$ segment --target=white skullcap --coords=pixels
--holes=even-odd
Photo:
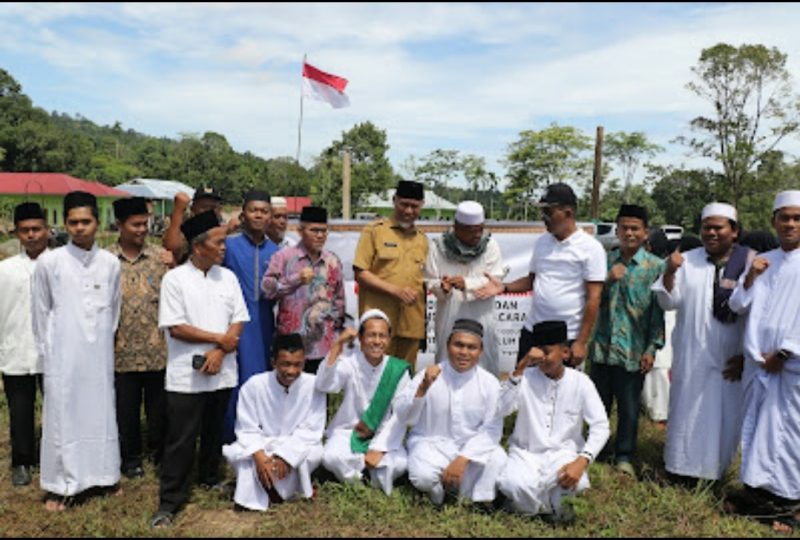
[[[478,225],[484,223],[485,219],[483,206],[475,201],[464,201],[458,204],[455,215],[455,221],[461,224],[468,225]]]
[[[701,220],[704,220],[708,217],[722,217],[738,222],[737,211],[731,204],[714,202],[706,205],[702,211]]]
[[[272,207],[287,207],[288,205],[286,199],[283,197],[272,197],[271,196],[270,201]]]
[[[379,309],[373,308],[363,313],[359,320],[359,330],[361,329],[367,320],[377,318],[384,319],[391,329],[391,323],[386,313]]]
[[[773,213],[781,208],[792,206],[793,207],[800,207],[800,190],[789,190],[778,193],[776,196],[773,207]]]

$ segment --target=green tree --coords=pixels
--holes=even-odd
[[[681,137],[677,139],[701,155],[718,161],[722,165],[724,182],[720,187],[736,207],[748,191],[759,188],[757,178],[752,173],[758,165],[784,138],[800,129],[800,101],[792,91],[786,63],[787,56],[776,48],[745,44],[738,47],[723,43],[702,50],[697,66],[691,68],[698,80],[688,83],[688,89],[711,104],[714,112],[712,116],[699,116],[692,120],[691,126],[697,137]]]
[[[619,165],[622,173],[623,186],[622,191],[624,196],[627,193],[643,159],[653,157],[664,149],[659,145],[649,142],[646,135],[642,132],[636,132],[628,133],[621,131],[608,134],[605,138],[603,146],[603,153],[608,160]]]
[[[586,156],[586,152],[592,148],[591,139],[575,127],[560,126],[553,122],[550,126],[539,131],[531,130],[522,131],[518,140],[510,144],[505,162],[508,168],[509,183],[504,196],[509,205],[511,216],[528,220],[528,204],[539,189],[556,182],[568,182],[574,186],[591,177],[592,158]]]
[[[373,123],[368,121],[356,125],[347,132],[343,132],[341,140],[336,140],[316,157],[312,172],[311,196],[315,203],[327,207],[331,216],[341,215],[342,153],[346,148],[351,154],[351,208],[358,208],[369,195],[383,193],[391,186],[394,179],[394,172],[386,155],[389,148],[385,131],[377,128]]]
[[[710,202],[717,200],[716,186],[722,180],[720,175],[710,170],[675,169],[668,167],[653,167],[650,173],[660,175],[660,180],[655,182],[652,192],[652,198],[667,224],[681,225],[687,230],[698,232],[700,215],[703,207]]]

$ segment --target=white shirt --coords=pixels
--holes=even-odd
[[[342,402],[326,431],[326,435],[329,439],[338,431],[348,432],[355,428],[371,401],[382,377],[389,357],[385,356],[379,365],[372,366],[359,349],[342,353],[331,368],[326,357],[318,368],[316,383],[317,390],[328,393],[336,393],[344,389],[345,393]],[[391,404],[370,442],[370,450],[389,452],[401,446],[405,432],[405,425],[397,420],[393,414],[393,408]],[[411,380],[407,371],[401,377],[396,388],[393,403]]]
[[[502,417],[496,413],[501,386],[496,377],[477,365],[464,373],[457,372],[448,361],[441,364],[441,372],[421,399],[414,396],[425,375],[425,371],[420,371],[398,397],[395,406],[399,419],[412,427],[407,440],[410,453],[417,441],[424,439],[440,439],[453,442],[458,446],[460,455],[471,461],[482,464],[487,463],[499,445],[502,432]]]
[[[206,374],[192,368],[192,355],[201,355],[216,347],[209,343],[193,343],[172,338],[168,330],[171,326],[188,325],[210,332],[225,333],[232,324],[250,321],[249,315],[238,280],[233,272],[216,264],[205,274],[190,261],[166,273],[162,281],[159,308],[159,328],[165,330],[168,350],[168,355],[165,386],[167,391],[187,393],[209,392],[237,386],[238,372],[235,351],[225,355],[220,371],[215,375]]]
[[[315,391],[315,376],[304,372],[288,389],[278,382],[276,372],[272,371],[251,376],[240,389],[235,429],[237,438],[234,444],[223,446],[223,452],[230,460],[248,459],[259,450],[270,449],[270,453],[278,455],[295,469],[306,459],[311,448],[316,445],[321,445],[326,415],[326,394]]]
[[[499,409],[502,417],[519,410],[509,447],[515,447],[538,454],[556,450],[569,450],[576,454],[585,452],[591,461],[599,455],[610,434],[609,421],[603,404],[594,384],[586,374],[572,369],[565,369],[562,377],[558,380],[549,379],[539,368],[527,368],[519,381],[507,380],[502,385]],[[584,441],[582,430],[584,421],[589,425],[589,437]]]
[[[42,364],[36,346],[33,332],[31,308],[31,287],[36,261],[32,259],[24,252],[0,262],[0,324],[0,372],[9,375],[30,375],[42,372]]]
[[[607,274],[606,253],[599,241],[581,229],[577,230],[563,241],[558,241],[555,236],[549,233],[541,236],[534,245],[529,270],[534,275],[533,296],[530,312],[525,323],[525,328],[532,331],[533,325],[543,321],[562,320],[568,324],[568,339],[574,339],[579,335],[586,298],[586,282],[604,282]]]
[[[495,333],[494,306],[494,298],[480,300],[475,298],[475,291],[487,283],[489,279],[483,274],[486,272],[501,280],[504,276],[501,252],[496,241],[490,237],[484,252],[469,263],[460,263],[447,258],[438,241],[431,242],[424,270],[426,283],[429,289],[437,298],[435,329],[438,343],[443,346],[437,348],[437,361],[446,360],[447,352],[444,342],[451,331],[454,322],[461,318],[471,319],[481,323],[484,328],[483,351],[480,361],[482,367],[496,376],[499,372],[499,359],[498,340]],[[441,280],[443,276],[464,276],[465,291],[452,288],[448,294],[441,289]]]

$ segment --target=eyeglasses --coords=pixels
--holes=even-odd
[[[327,229],[317,228],[310,228],[305,230],[308,232],[314,235],[325,235],[329,232],[328,231]]]

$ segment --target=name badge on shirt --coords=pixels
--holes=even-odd
[[[384,245],[387,247],[398,247],[398,245],[397,243],[389,242],[384,242]]]

